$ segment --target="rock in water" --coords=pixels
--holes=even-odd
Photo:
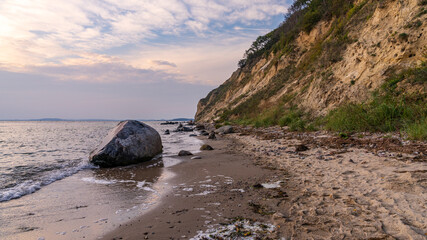
[[[155,156],[162,152],[162,142],[159,133],[153,128],[141,122],[133,120],[126,121],[122,121],[114,128],[97,148],[90,153],[90,162],[101,167],[111,167],[128,165],[150,160]]]

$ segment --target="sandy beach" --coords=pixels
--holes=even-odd
[[[253,164],[252,159],[233,150],[238,144],[235,139],[205,140],[215,149],[211,151],[204,151],[198,154],[202,158],[192,160],[188,157],[180,164],[171,167],[170,171],[176,176],[168,181],[172,187],[172,191],[165,195],[161,202],[149,212],[134,220],[121,226],[114,231],[104,236],[103,239],[188,239],[197,235],[199,231],[217,228],[238,218],[252,219],[258,221],[268,223],[270,218],[268,214],[260,215],[253,210],[255,205],[251,204],[263,198],[268,191],[261,191],[253,188],[254,185],[266,182],[284,181],[286,177],[283,171],[265,169]],[[273,189],[272,194],[277,191]]]
[[[200,238],[210,235],[226,239],[238,236],[258,237],[264,239],[426,239],[427,211],[425,203],[427,198],[426,184],[427,180],[426,144],[405,142],[394,136],[384,138],[373,135],[355,138],[343,139],[323,133],[290,133],[278,128],[260,130],[240,129],[239,133],[222,136],[215,140],[204,140],[216,150],[200,152],[201,159],[192,160],[188,157],[180,164],[171,167],[170,171],[176,174],[169,180],[170,190],[154,208],[140,217],[120,226],[115,230],[103,236],[103,239],[188,239],[196,236]],[[229,235],[220,235],[221,230]]]
[[[324,132],[302,133],[288,131],[283,127],[261,128],[235,128],[236,133],[222,135],[217,133],[217,139],[211,141],[205,136],[191,137],[186,133],[181,133],[168,140],[183,139],[178,145],[170,145],[163,162],[158,160],[125,167],[101,169],[86,169],[44,187],[35,193],[1,203],[1,219],[10,219],[1,223],[1,239],[227,239],[425,239],[427,231],[427,208],[427,144],[423,142],[411,142],[398,135],[362,134],[342,137]],[[202,142],[211,145],[215,150],[197,152]],[[175,155],[182,149],[191,151],[195,155],[179,157]]]

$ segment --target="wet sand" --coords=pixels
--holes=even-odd
[[[256,184],[267,182],[276,182],[280,180],[286,181],[286,177],[283,171],[269,170],[253,164],[253,159],[243,154],[233,151],[238,144],[235,140],[228,139],[220,140],[206,140],[206,143],[212,146],[215,150],[202,152],[196,155],[202,158],[192,160],[186,156],[184,162],[169,168],[176,176],[168,181],[172,187],[172,191],[162,198],[162,202],[150,211],[139,218],[121,226],[114,231],[106,235],[101,239],[187,239],[195,236],[198,232],[211,228],[218,228],[220,223],[227,223],[238,217],[242,217],[246,219],[253,219],[262,222],[269,222],[270,214],[260,214],[254,208],[257,201],[265,197],[266,192],[252,187]],[[270,192],[277,192],[275,189]]]

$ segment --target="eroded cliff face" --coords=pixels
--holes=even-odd
[[[407,0],[381,1],[370,0],[356,2],[360,7],[357,13],[349,17],[345,30],[347,31],[345,43],[333,41],[331,36],[337,27],[336,19],[319,22],[315,28],[308,33],[301,31],[293,44],[293,50],[285,53],[281,51],[269,55],[260,59],[249,68],[238,69],[226,82],[212,92],[198,103],[195,121],[211,122],[216,120],[226,111],[230,111],[248,101],[253,101],[259,109],[267,109],[286,98],[301,109],[314,115],[324,115],[332,109],[346,102],[361,102],[367,100],[371,95],[372,91],[380,87],[389,73],[417,66],[426,61],[427,51],[427,42],[426,21],[425,6],[418,0]],[[408,91],[426,91],[425,88],[413,87],[408,86]],[[231,113],[230,118],[234,117]]]

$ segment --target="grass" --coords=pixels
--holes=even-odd
[[[409,69],[399,74],[395,74],[389,77],[380,89],[374,92],[372,99],[368,103],[360,104],[350,103],[342,106],[330,112],[324,119],[325,127],[328,130],[340,132],[361,132],[365,131],[374,132],[385,132],[402,131],[407,133],[410,139],[421,140],[427,140],[427,107],[426,94],[410,94],[399,88],[398,85],[402,81],[410,84],[425,84],[427,80],[425,74],[427,70],[426,64],[423,64],[420,68]]]
[[[409,138],[415,140],[427,140],[427,119],[426,117],[423,121],[411,123],[406,126],[405,131],[407,133]]]
[[[400,86],[400,83],[424,87],[427,82],[427,64],[423,63],[420,67],[405,70],[398,73],[391,74],[386,80],[382,87],[374,92],[371,99],[367,102],[358,104],[354,103],[350,103],[343,105],[332,111],[323,118],[314,118],[294,105],[290,104],[295,95],[285,95],[278,104],[259,111],[253,115],[244,115],[232,121],[231,123],[241,125],[251,125],[257,127],[282,126],[288,126],[290,131],[312,131],[321,128],[331,131],[338,132],[341,137],[345,138],[349,133],[360,132],[383,132],[385,133],[399,131],[406,133],[409,139],[418,140],[427,140],[427,94],[423,93],[408,93],[404,91],[405,85]]]
[[[288,96],[287,96],[282,99],[282,103],[274,107],[267,109],[261,113],[254,117],[248,117],[241,119],[235,120],[231,123],[239,125],[250,125],[258,128],[262,127],[279,126],[283,127],[288,126],[290,131],[313,131],[317,130],[317,124],[314,119],[309,118],[307,114],[303,111],[294,106],[287,109],[284,105]]]

